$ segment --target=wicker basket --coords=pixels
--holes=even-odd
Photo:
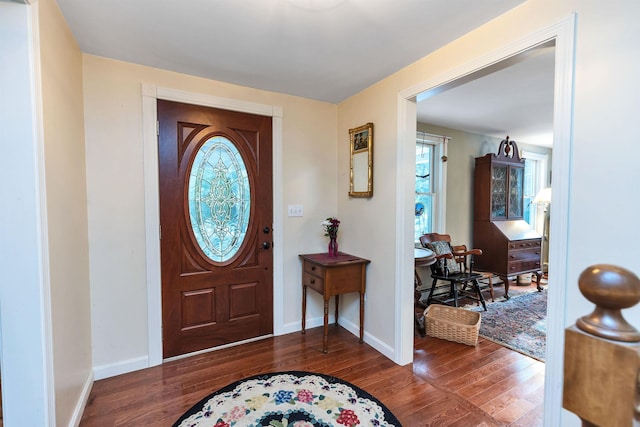
[[[477,346],[478,335],[481,319],[480,313],[461,308],[450,307],[436,304],[431,304],[424,312],[425,331],[427,335],[438,338],[473,346]]]

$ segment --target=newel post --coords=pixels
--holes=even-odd
[[[632,307],[640,301],[640,279],[630,271],[613,265],[600,264],[588,267],[581,274],[578,282],[581,293],[596,306],[593,312],[577,320],[575,325],[565,329],[564,383],[563,398],[563,407],[579,416],[584,427],[601,426],[631,426],[640,421],[639,392],[640,386],[640,332],[627,322],[621,314],[621,309]]]

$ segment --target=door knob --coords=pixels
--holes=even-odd
[[[269,242],[266,241],[262,243],[262,248],[265,249],[269,249],[271,246]]]

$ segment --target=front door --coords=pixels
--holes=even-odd
[[[272,181],[272,123],[270,117],[158,100],[159,142],[159,168],[163,334],[163,358],[170,357],[269,334],[273,329]]]

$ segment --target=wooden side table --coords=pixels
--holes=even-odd
[[[360,292],[360,329],[359,333],[360,343],[363,343],[364,325],[364,297],[366,289],[366,266],[370,261],[362,258],[341,252],[335,257],[329,257],[327,253],[307,254],[298,255],[303,262],[302,271],[302,286],[303,290],[302,301],[302,333],[305,334],[307,288],[311,288],[323,296],[324,304],[324,320],[323,353],[328,353],[328,311],[330,298],[335,295],[335,323],[338,324],[339,301],[339,295],[351,292]]]

